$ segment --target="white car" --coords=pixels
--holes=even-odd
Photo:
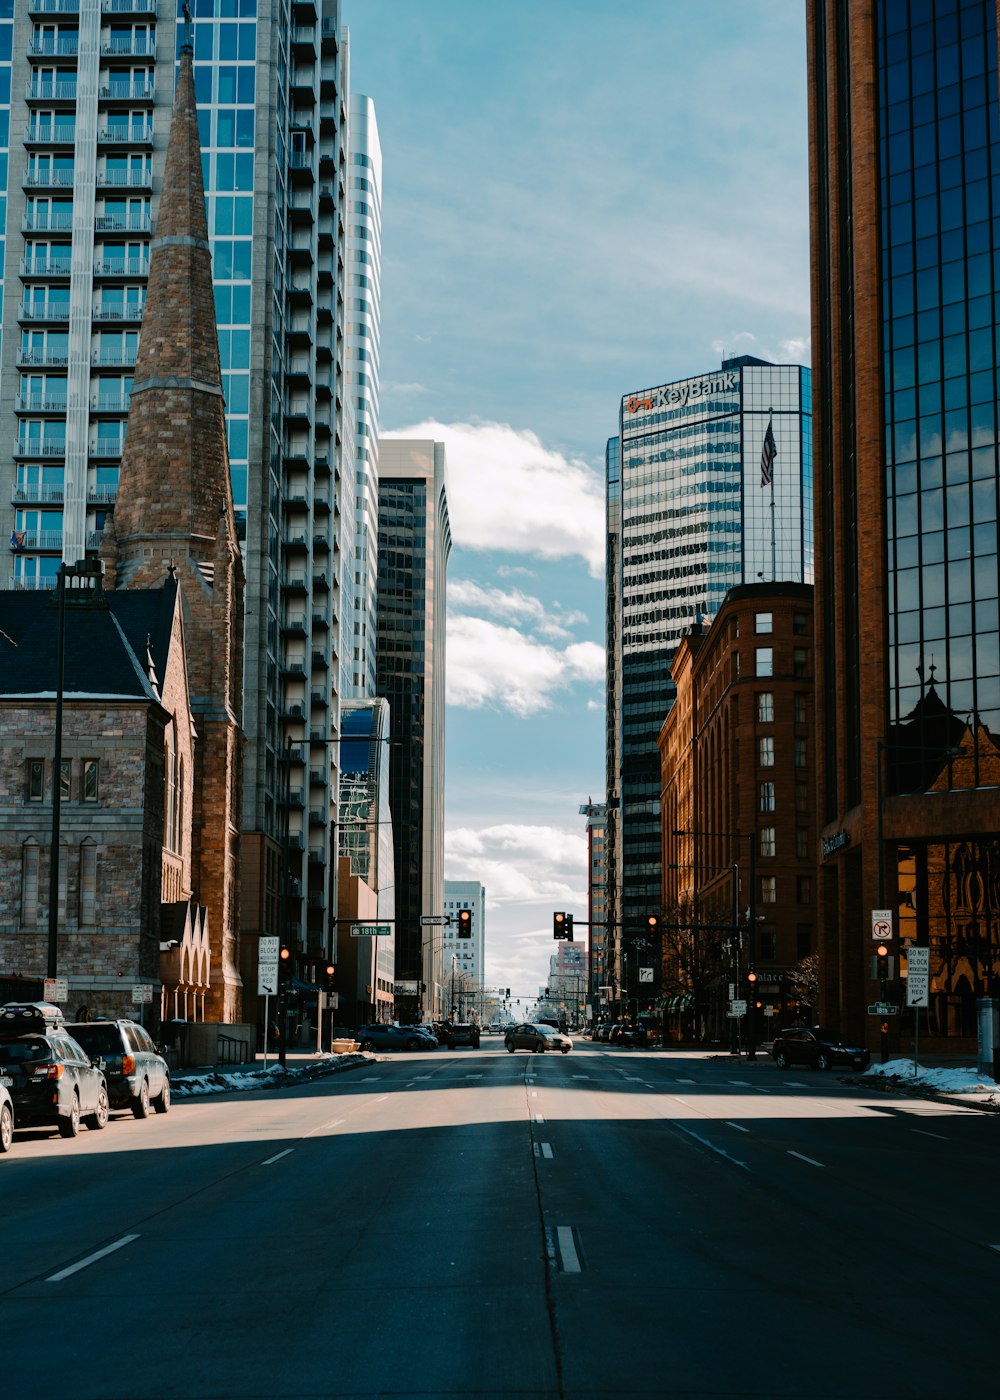
[[[0,1154],[9,1151],[13,1140],[14,1118],[13,1104],[9,1092],[9,1087],[13,1081],[6,1077],[0,1077]]]

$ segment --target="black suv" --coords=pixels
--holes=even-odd
[[[104,1070],[99,1060],[93,1061],[83,1048],[67,1033],[59,1007],[48,1003],[8,1004],[0,1007],[0,1073],[8,1083],[18,1128],[34,1125],[55,1125],[64,1137],[76,1137],[82,1119],[91,1129],[103,1129],[109,1121],[109,1095]]]
[[[148,1117],[151,1102],[158,1113],[166,1113],[170,1106],[170,1082],[168,1065],[144,1027],[130,1020],[95,1020],[70,1024],[65,1028],[93,1058],[100,1057],[104,1062],[111,1107],[130,1108],[137,1120]]]
[[[860,1071],[865,1070],[870,1062],[870,1054],[866,1047],[847,1042],[839,1034],[817,1027],[792,1027],[781,1030],[773,1039],[770,1052],[779,1070],[798,1064],[804,1064],[821,1071],[831,1070],[835,1064],[847,1064]]]
[[[458,1045],[468,1045],[474,1048],[479,1048],[480,1042],[480,1029],[477,1025],[471,1024],[444,1022],[441,1029],[441,1038],[446,1047],[450,1049]]]

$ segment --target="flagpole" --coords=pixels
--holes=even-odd
[[[775,521],[774,476],[773,469],[772,471],[770,485],[770,519],[771,541],[771,563],[772,581],[777,581],[776,566],[776,544]]]

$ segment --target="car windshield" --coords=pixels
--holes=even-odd
[[[0,1041],[0,1064],[20,1064],[40,1061],[50,1057],[50,1049],[48,1043],[43,1039],[29,1038],[4,1043]]]
[[[122,1050],[122,1040],[121,1033],[117,1027],[111,1024],[90,1023],[69,1025],[66,1029],[80,1045],[91,1055],[107,1055],[120,1054]]]

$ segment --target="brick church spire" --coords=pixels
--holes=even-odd
[[[189,22],[181,49],[175,100],[150,261],[149,279],[115,509],[102,537],[101,554],[107,588],[137,590],[160,588],[175,575],[179,587],[191,712],[196,734],[192,811],[192,882],[195,902],[205,907],[211,963],[207,1019],[229,1022],[240,1021],[242,986],[239,970],[239,827],[242,798],[241,713],[244,576],[233,506],[193,73],[193,52]]]
[[[146,300],[114,518],[101,549],[109,579],[120,587],[155,586],[169,562],[186,554],[199,561],[208,577],[222,518],[234,547],[236,542],[207,223],[190,46],[181,48],[178,78],[151,259]]]

